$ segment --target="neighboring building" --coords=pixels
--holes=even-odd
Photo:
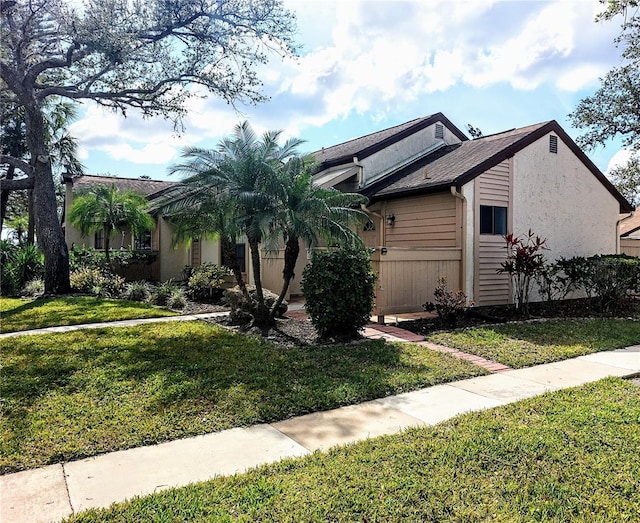
[[[446,276],[450,289],[462,289],[478,305],[504,304],[512,301],[509,277],[496,272],[506,255],[504,235],[511,232],[521,236],[530,230],[548,241],[547,259],[617,252],[619,212],[630,212],[630,205],[554,120],[469,141],[441,112],[315,152],[321,167],[315,177],[317,184],[363,193],[371,199],[367,209],[372,221],[361,233],[367,245],[376,249],[372,259],[379,276],[375,313],[381,315],[420,310],[422,303],[433,300],[433,291],[438,277]]]
[[[183,269],[186,265],[197,266],[206,261],[219,264],[221,260],[221,251],[218,242],[202,239],[195,239],[188,248],[181,246],[172,246],[173,229],[169,221],[156,211],[151,211],[157,226],[152,231],[138,238],[134,237],[130,232],[115,236],[111,241],[111,248],[115,250],[122,248],[147,251],[157,254],[156,259],[149,271],[150,278],[157,281],[165,281],[172,278],[180,280]],[[136,178],[124,178],[105,176],[82,175],[77,177],[65,177],[65,215],[66,217],[76,195],[96,184],[114,185],[121,191],[133,191],[146,196],[152,209],[155,201],[177,183],[175,182]],[[66,241],[69,248],[73,245],[103,249],[104,239],[101,232],[84,237],[72,225],[63,222]],[[239,254],[244,254],[244,244],[239,244]]]
[[[636,211],[632,213],[634,214],[621,216],[620,229],[620,250],[622,253],[634,256],[640,256],[640,211]]]
[[[505,304],[513,300],[508,276],[496,272],[506,255],[504,235],[511,232],[521,236],[530,230],[548,241],[547,259],[619,252],[619,213],[630,213],[631,206],[556,122],[550,121],[471,140],[442,114],[438,113],[314,152],[320,166],[313,178],[318,185],[366,195],[370,201],[366,208],[371,220],[360,233],[366,244],[375,250],[372,257],[378,280],[375,315],[384,315],[421,310],[422,303],[433,300],[433,291],[439,277],[446,276],[450,290],[462,289],[476,305]],[[209,241],[194,242],[190,249],[171,249],[171,226],[163,217],[155,215],[157,226],[150,237],[150,248],[158,252],[160,280],[179,276],[183,266],[209,261],[219,263],[221,259],[219,244]],[[94,183],[117,183],[119,188],[136,190],[146,195],[152,203],[159,195],[169,195],[172,183],[149,180],[85,176],[67,181],[67,208],[78,189]],[[282,252],[263,257],[263,283],[266,288],[279,289],[281,284]],[[66,226],[67,244],[97,246],[97,238],[81,238],[77,232]],[[303,267],[308,261],[303,249],[290,291],[294,295],[301,293],[300,281]],[[126,234],[122,240],[127,247],[136,243]],[[239,248],[246,256],[246,245]]]

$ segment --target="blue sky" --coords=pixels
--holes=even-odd
[[[158,118],[144,120],[132,112],[125,118],[86,103],[82,119],[74,123],[70,132],[80,140],[82,160],[89,173],[134,177],[145,175],[158,179],[175,179],[167,173],[185,145],[212,148],[220,138],[229,134],[240,120],[248,119],[256,130],[281,129],[285,137],[294,136],[307,140],[304,150],[311,151],[440,111],[464,132],[468,123],[490,134],[555,118],[573,138],[580,133],[570,126],[567,116],[582,98],[596,91],[601,76],[621,61],[613,40],[619,31],[619,22],[595,23],[594,18],[601,7],[597,0],[504,1],[482,0],[427,0],[405,1],[362,0],[285,0],[285,4],[297,14],[300,50],[298,59],[284,60],[276,57],[258,70],[270,101],[258,106],[239,106],[237,111],[214,98],[192,100],[184,134],[176,136],[170,123]],[[623,162],[627,156],[617,140],[587,153],[603,172],[612,164]]]

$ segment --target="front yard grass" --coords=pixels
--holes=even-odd
[[[640,430],[640,387],[620,379],[611,378],[573,389],[566,389],[494,409],[464,415],[430,428],[416,428],[396,435],[377,438],[302,458],[264,466],[248,473],[192,485],[117,504],[106,510],[89,510],[69,519],[74,523],[205,521],[271,522],[365,521],[404,522],[427,521],[501,522],[560,521],[584,522],[599,521],[632,522],[640,515]]]
[[[0,331],[4,333],[56,326],[124,320],[128,319],[141,318],[175,316],[176,313],[145,303],[131,301],[79,296],[80,297],[46,298],[29,300],[17,298],[0,298]]]
[[[367,341],[345,346],[283,348],[264,340],[231,333],[218,326],[201,322],[171,322],[124,328],[102,328],[64,333],[14,337],[1,345],[0,388],[4,397],[0,422],[0,472],[6,473],[44,465],[233,427],[273,421],[314,411],[324,410],[463,378],[485,374],[484,370],[467,362],[414,345]]]
[[[447,346],[490,359],[514,368],[518,368],[560,360],[600,351],[640,344],[640,320],[601,318],[597,319],[559,320],[508,324],[493,326],[469,328],[458,331],[434,333],[426,338],[431,342]]]

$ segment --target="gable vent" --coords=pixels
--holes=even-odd
[[[438,139],[443,139],[444,137],[444,126],[441,124],[436,123],[435,126],[435,138]]]
[[[550,153],[552,153],[557,154],[558,150],[558,137],[554,135],[550,135],[549,138],[549,149]]]

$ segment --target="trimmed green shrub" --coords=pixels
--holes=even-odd
[[[193,299],[202,300],[218,301],[223,295],[225,282],[227,278],[231,273],[227,267],[221,266],[211,263],[205,263],[197,267],[192,267],[188,270],[189,276],[187,281],[188,293]]]
[[[545,297],[554,299],[554,289],[560,289],[558,298],[562,299],[572,290],[582,290],[596,308],[602,311],[620,310],[623,306],[629,292],[640,292],[640,258],[632,256],[612,254],[613,255],[596,255],[588,258],[582,257],[574,257],[569,259],[561,258],[547,270],[549,281],[539,287],[542,293],[546,290]]]
[[[587,258],[588,265],[582,280],[585,292],[596,297],[596,305],[601,310],[606,311],[620,308],[629,291],[640,291],[640,258],[622,254],[620,255],[598,255]]]
[[[77,292],[102,297],[118,298],[124,289],[125,279],[115,274],[103,271],[97,268],[92,268],[86,267],[77,269],[70,273],[70,280],[71,288]]]
[[[310,264],[303,271],[302,287],[306,302],[305,308],[320,337],[324,339],[334,338],[345,339],[353,339],[359,337],[359,331],[369,323],[374,301],[376,278],[372,271],[369,252],[364,249],[345,248],[333,251],[315,253]]]

